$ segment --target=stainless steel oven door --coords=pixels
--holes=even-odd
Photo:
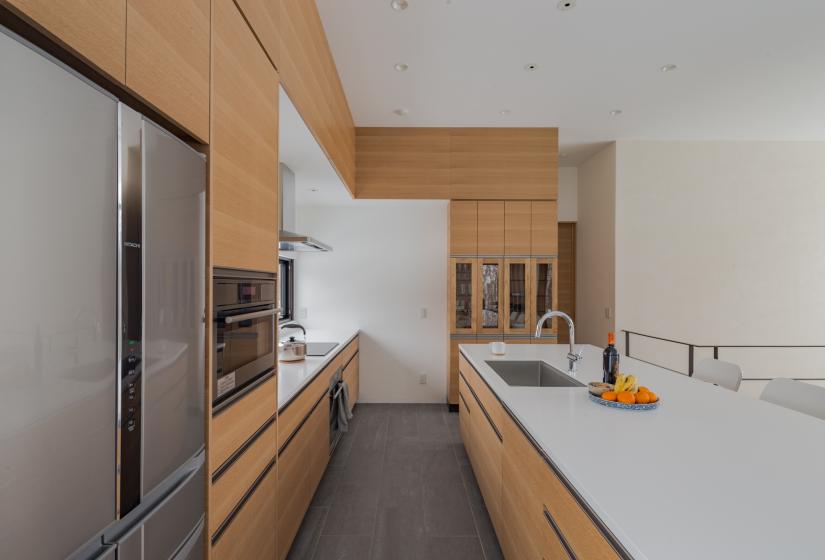
[[[213,406],[219,404],[244,387],[275,367],[276,355],[275,317],[277,312],[273,305],[262,308],[237,310],[230,313],[217,314],[214,331]]]

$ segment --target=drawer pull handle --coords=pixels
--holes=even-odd
[[[546,520],[558,538],[565,550],[570,560],[577,560],[577,557],[575,553],[556,522],[553,518],[546,506],[543,506],[543,512]]]
[[[468,414],[470,413],[469,407],[467,402],[464,396],[460,391],[459,394],[459,395],[461,399],[464,403],[464,406]]]

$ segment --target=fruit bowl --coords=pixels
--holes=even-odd
[[[657,409],[661,401],[659,400],[653,403],[643,404],[629,404],[613,401],[605,400],[598,396],[592,394],[588,394],[590,400],[598,404],[608,407],[629,410],[635,410],[642,411]]]

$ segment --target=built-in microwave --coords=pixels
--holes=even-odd
[[[213,388],[213,411],[219,410],[265,377],[274,374],[276,365],[276,316],[276,279],[274,274],[226,269],[215,269],[213,276],[213,297],[214,317],[213,340],[213,370],[212,374]]]

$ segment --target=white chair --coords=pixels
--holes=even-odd
[[[740,367],[736,364],[715,359],[708,358],[698,362],[694,368],[693,377],[700,380],[734,391],[738,391],[742,378],[742,372]]]
[[[825,388],[812,384],[785,378],[777,378],[770,381],[762,392],[759,399],[790,409],[825,420]]]

